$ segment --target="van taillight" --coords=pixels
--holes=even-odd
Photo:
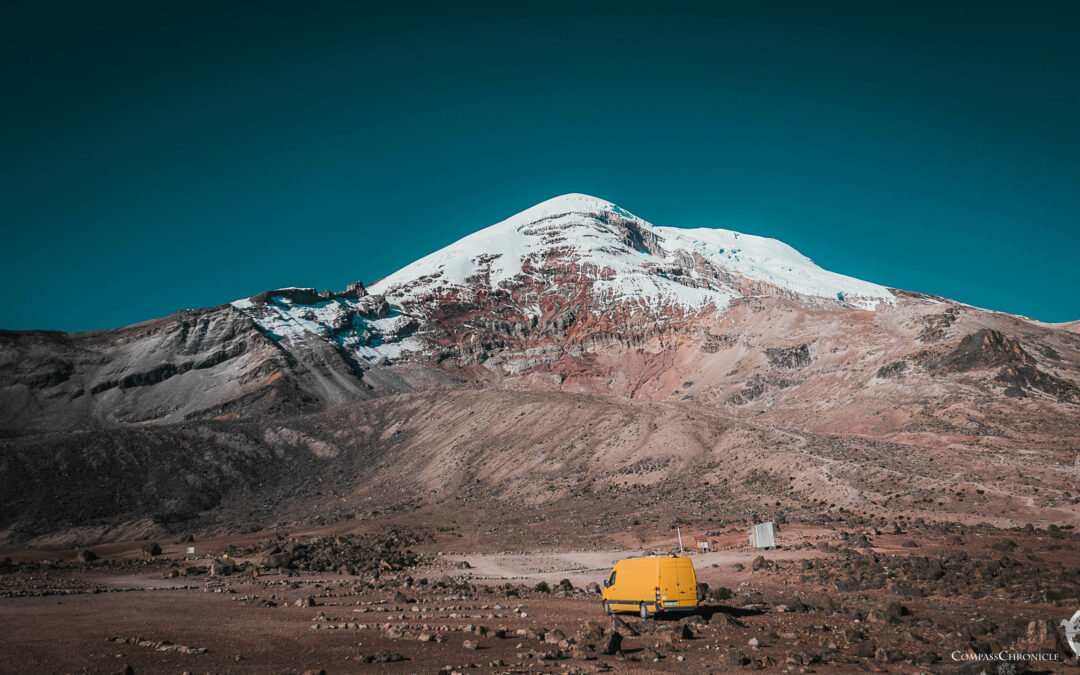
[[[659,602],[661,598],[661,591],[660,587],[656,587],[655,592],[655,598],[657,602]]]

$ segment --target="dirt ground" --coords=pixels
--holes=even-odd
[[[647,547],[468,553],[469,539],[460,533],[438,532],[409,548],[420,555],[419,565],[376,573],[314,572],[258,567],[259,553],[273,533],[198,542],[163,542],[163,554],[142,561],[138,541],[97,547],[101,560],[79,563],[73,550],[25,550],[0,553],[11,559],[0,575],[0,673],[55,672],[277,672],[561,672],[877,672],[906,673],[991,672],[1080,672],[1058,624],[1080,609],[1080,538],[1068,531],[967,529],[961,532],[912,526],[899,532],[807,528],[783,530],[780,549],[759,552],[746,546],[740,527],[711,537],[719,551],[691,554],[700,581],[709,585],[710,594],[695,614],[643,620],[631,615],[605,617],[598,596],[585,587],[604,578],[616,559],[674,546],[669,536],[646,542]],[[971,663],[964,659],[979,654],[1047,654],[1045,661]],[[202,570],[228,551],[241,570]],[[332,532],[290,533],[297,542]]]

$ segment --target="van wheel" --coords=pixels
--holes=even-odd
[[[647,619],[650,615],[647,605],[644,603],[639,604],[639,614],[642,619]]]
[[[603,608],[605,615],[612,615],[613,613],[609,603],[605,600],[603,603]]]

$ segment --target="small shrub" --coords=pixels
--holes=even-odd
[[[733,597],[734,593],[729,588],[723,587],[718,587],[709,591],[709,599],[716,601],[723,601],[728,600]]]

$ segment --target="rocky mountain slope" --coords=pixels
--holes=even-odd
[[[565,194],[467,237],[366,287],[358,283],[339,293],[292,287],[116,330],[88,333],[0,332],[0,473],[4,538],[25,539],[58,529],[100,536],[123,523],[149,528],[224,526],[223,512],[233,527],[318,518],[329,521],[450,504],[521,504],[524,509],[616,499],[633,512],[689,504],[701,518],[768,507],[795,514],[826,508],[1000,522],[1076,522],[1080,495],[1069,486],[1080,470],[1080,335],[1070,329],[884,287],[828,272],[780,242],[723,230],[688,230],[655,226],[606,201]]]

